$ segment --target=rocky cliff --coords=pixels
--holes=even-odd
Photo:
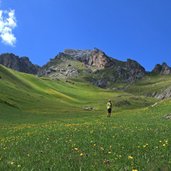
[[[54,79],[63,79],[76,78],[80,77],[87,80],[96,85],[100,87],[110,87],[113,83],[120,82],[132,82],[143,77],[146,73],[145,70],[140,64],[133,60],[129,59],[125,62],[117,60],[108,56],[102,51],[96,48],[92,50],[81,50],[67,49],[60,53],[54,58],[49,61],[46,65],[44,65],[39,73],[39,75],[45,75],[50,77]]]
[[[165,63],[161,64],[163,65],[157,64],[155,67],[152,71],[152,73],[163,75],[167,75],[171,74],[171,67],[170,67]]]
[[[105,53],[100,50],[96,48],[93,50],[78,50],[68,49],[64,50],[63,54],[67,56],[73,57],[75,59],[79,61],[88,66],[90,66],[94,67],[99,70],[99,69],[103,69],[112,65],[113,63],[113,61],[108,57],[107,56]]]
[[[0,64],[1,64],[9,68],[22,72],[33,74],[37,74],[39,69],[40,69],[40,67],[36,65],[32,64],[28,57],[21,57],[21,58],[11,53],[4,53],[6,54],[1,54],[0,57]]]
[[[154,93],[153,96],[154,97],[158,99],[166,99],[171,97],[171,86],[167,87],[169,88],[163,89],[159,92],[158,93]]]

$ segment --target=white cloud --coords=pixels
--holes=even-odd
[[[13,46],[14,46],[16,42],[16,38],[12,31],[13,31],[13,30],[17,25],[15,15],[15,10],[6,11],[0,10],[0,37],[3,43]]]

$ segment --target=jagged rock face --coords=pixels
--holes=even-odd
[[[118,82],[126,82],[128,83],[136,80],[142,78],[145,74],[146,73],[144,68],[139,64],[137,62],[130,59],[129,58],[127,62],[123,62],[107,56],[105,53],[98,49],[88,50],[79,50],[67,49],[63,51],[65,52],[60,53],[53,59],[44,66],[43,67],[40,73],[40,75],[44,75],[57,79],[65,79],[77,77],[83,77],[95,85],[103,88],[108,87],[113,83]]]
[[[37,74],[38,71],[40,67],[36,65],[33,65],[30,61],[28,57],[23,57],[19,58],[19,57],[13,54],[5,53],[7,54],[1,54],[0,57],[0,64],[1,64],[9,68],[22,72],[33,74]]]
[[[171,86],[166,89],[158,93],[155,93],[153,96],[158,99],[163,99],[170,98],[171,96]]]
[[[40,77],[41,76],[43,75],[48,76],[54,79],[61,79],[74,78],[78,76],[79,74],[79,70],[78,72],[77,68],[75,68],[69,65],[70,66],[66,65],[62,65],[64,66],[52,66],[48,68],[49,69],[43,71],[43,73],[41,72],[39,72]]]
[[[96,69],[105,69],[103,68],[108,67],[112,65],[112,61],[109,57],[108,58],[106,54],[98,49],[90,50],[78,50],[66,49],[63,54],[66,55],[73,57],[88,66],[96,67]]]
[[[111,87],[112,84],[118,82],[127,83],[131,83],[138,79],[142,78],[145,74],[146,73],[144,68],[139,64],[137,62],[130,59],[128,59],[127,62],[115,61],[115,64],[114,64],[108,68],[98,71],[95,72],[92,77],[93,77],[92,81],[95,85],[103,88],[107,87]]]
[[[162,69],[162,65],[158,64],[157,64],[152,71],[152,73],[160,74],[160,73]]]
[[[126,67],[128,72],[130,75],[130,79],[134,80],[137,79],[142,78],[145,74],[146,72],[144,68],[137,62],[133,60],[129,59],[128,59],[126,63]]]
[[[152,73],[163,75],[167,75],[171,74],[171,67],[170,67],[165,63],[161,64],[163,65],[157,64],[155,67],[152,71]]]
[[[166,75],[171,74],[171,68],[165,63],[163,63],[162,66],[161,74],[164,75]]]
[[[77,64],[76,60],[67,55],[63,53],[59,53],[54,59],[52,59],[45,65],[39,70],[38,75],[41,76],[46,76],[50,77],[54,79],[64,79],[77,77],[79,74],[79,66],[77,66]]]
[[[19,62],[19,57],[18,59],[15,55],[11,54],[3,54],[1,55],[0,56],[0,64],[1,64],[9,68],[11,68],[15,70],[19,71],[19,64],[18,66]]]
[[[113,59],[113,61],[108,57],[106,56],[104,52],[100,51],[99,49],[89,50],[81,50],[67,49],[57,55],[57,56],[45,65],[44,65],[39,73],[39,75],[44,75],[52,77],[52,78],[55,77],[59,76],[59,80],[61,78],[65,78],[66,80],[69,76],[69,78],[78,77],[81,69],[81,73],[84,74],[95,72],[95,71],[103,69],[112,65],[113,65],[114,61]]]

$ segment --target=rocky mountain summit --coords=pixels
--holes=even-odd
[[[110,87],[113,83],[120,82],[131,82],[141,78],[145,75],[146,71],[145,70],[140,64],[133,60],[129,59],[125,62],[112,58],[108,56],[102,51],[96,48],[92,50],[81,50],[67,49],[60,53],[53,59],[50,60],[47,64],[42,67],[40,73],[39,71],[39,75],[45,75],[50,77],[54,79],[60,79],[81,78],[85,79],[96,85],[100,87]]]
[[[41,68],[37,65],[32,64],[28,57],[21,57],[21,58],[11,53],[7,53],[5,54],[1,54],[0,57],[0,64],[1,64],[9,68],[13,69],[17,71],[33,74],[37,74],[39,69]]]
[[[85,65],[94,67],[99,70],[99,69],[103,69],[112,65],[112,60],[108,57],[107,56],[105,53],[100,50],[96,48],[93,50],[78,50],[68,49],[64,50],[63,54],[72,57],[77,60],[85,64]]]
[[[170,67],[165,63],[161,64],[163,65],[157,64],[155,67],[152,71],[152,73],[163,75],[167,75],[171,74],[171,67]]]
[[[34,74],[41,76],[46,76],[55,79],[69,80],[72,79],[80,79],[88,81],[93,84],[100,87],[105,88],[115,88],[115,84],[125,83],[123,84],[127,85],[134,82],[139,79],[143,78],[147,73],[143,67],[137,62],[131,59],[127,59],[127,61],[120,61],[107,55],[102,51],[96,48],[90,50],[86,50],[66,49],[58,54],[53,58],[46,64],[44,66],[40,67],[31,63],[28,57],[19,57],[11,53],[1,54],[0,57],[0,64],[18,71],[23,72]],[[167,75],[171,74],[171,68],[165,63],[161,64],[163,65],[157,64],[151,73],[162,75]]]

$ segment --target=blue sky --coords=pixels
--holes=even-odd
[[[30,0],[26,1],[20,0],[0,0],[0,9],[3,13],[4,18],[8,18],[7,12],[13,11],[14,15],[13,20],[17,23],[9,26],[11,30],[7,29],[13,36],[13,42],[5,43],[1,37],[0,44],[0,53],[11,52],[21,56],[28,56],[33,63],[41,65],[45,64],[48,60],[67,48],[82,49],[92,49],[95,47],[104,51],[107,55],[124,61],[128,58],[136,60],[148,70],[152,69],[156,63],[166,62],[171,66],[171,0]]]

